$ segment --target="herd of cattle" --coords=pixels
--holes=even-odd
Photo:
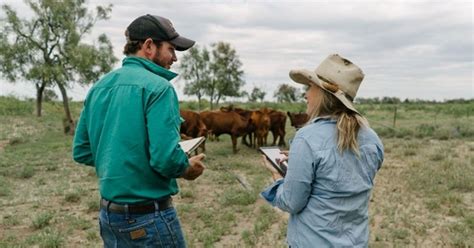
[[[255,148],[262,146],[267,144],[268,133],[271,132],[273,136],[273,141],[272,145],[278,144],[278,146],[286,146],[285,139],[285,128],[288,115],[292,127],[298,128],[305,124],[308,120],[308,115],[305,113],[299,113],[283,112],[267,108],[262,108],[258,110],[249,110],[231,106],[227,107],[222,107],[216,111],[208,111],[196,112],[188,110],[180,110],[180,114],[184,121],[181,125],[181,139],[188,139],[202,136],[209,137],[210,140],[217,138],[222,134],[230,134],[234,153],[238,152],[237,145],[237,139],[242,136],[242,144]],[[201,148],[205,150],[204,143]]]

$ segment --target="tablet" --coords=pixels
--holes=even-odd
[[[179,144],[185,153],[189,156],[193,151],[197,149],[202,142],[204,142],[205,138],[205,137],[202,136],[197,138],[186,140],[182,140],[184,141],[179,142]]]
[[[282,163],[277,162],[277,159],[281,159],[285,158],[285,155],[280,153],[281,151],[279,147],[260,147],[259,149],[266,157],[269,162],[271,162],[272,166],[278,171],[280,175],[284,177],[286,175],[287,167],[288,166],[286,161]]]

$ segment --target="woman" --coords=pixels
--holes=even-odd
[[[367,121],[355,108],[352,103],[364,75],[356,65],[338,55],[330,55],[314,71],[304,70],[292,70],[289,75],[295,82],[307,85],[306,97],[307,103],[307,112],[311,120],[296,133],[289,150],[287,175],[283,178],[264,158],[265,165],[272,173],[275,182],[262,193],[263,197],[274,206],[290,213],[287,235],[287,241],[290,247],[367,247],[369,238],[368,221],[368,204],[375,175],[383,161],[383,146],[377,135],[369,126]]]

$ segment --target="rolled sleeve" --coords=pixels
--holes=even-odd
[[[293,142],[290,151],[288,165],[288,169],[285,179],[277,181],[262,192],[262,196],[273,205],[285,211],[293,214],[298,213],[305,207],[311,194],[312,185],[314,174],[314,163],[311,148],[303,138],[297,138]]]
[[[179,108],[176,94],[171,86],[164,90],[161,94],[156,95],[152,95],[147,108],[146,114],[148,135],[149,139],[150,165],[155,171],[164,177],[169,178],[176,178],[180,176],[190,164],[186,155],[179,145],[180,137],[179,129],[180,121]]]
[[[266,188],[260,195],[268,202],[273,206],[275,206],[275,202],[274,201],[276,197],[277,191],[280,186],[284,181],[284,179],[278,179],[271,185]]]

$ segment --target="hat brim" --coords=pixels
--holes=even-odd
[[[304,69],[298,69],[296,70],[291,70],[289,74],[290,77],[294,82],[309,86],[314,85],[316,85],[327,92],[331,93],[333,95],[337,98],[349,109],[355,112],[360,115],[360,114],[354,106],[352,102],[345,95],[341,90],[336,91],[338,92],[333,92],[328,90],[324,87],[322,85],[316,73],[312,71]]]
[[[195,41],[184,37],[183,36],[179,36],[175,38],[169,41],[167,41],[174,45],[176,50],[179,51],[184,51],[192,47],[195,43]]]

